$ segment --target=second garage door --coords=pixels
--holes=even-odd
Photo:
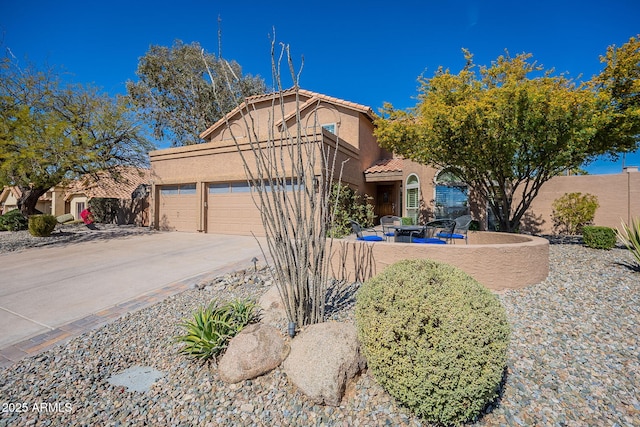
[[[207,222],[207,232],[212,233],[229,234],[250,235],[253,233],[260,236],[264,235],[264,230],[261,219],[260,212],[255,205],[252,197],[249,185],[245,182],[220,183],[213,183],[208,185]]]

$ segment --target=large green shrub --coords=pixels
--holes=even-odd
[[[174,337],[174,342],[185,344],[180,350],[182,354],[205,361],[217,358],[226,348],[230,339],[236,335],[247,325],[257,320],[256,304],[249,300],[237,300],[220,305],[215,299],[206,307],[200,307],[193,315],[193,319],[184,321],[180,324],[185,330],[185,334]]]
[[[16,231],[25,230],[28,228],[28,222],[25,216],[19,210],[15,209],[6,213],[0,217],[0,230],[12,231]]]
[[[636,269],[640,272],[640,217],[637,218],[631,220],[630,226],[623,222],[622,223],[622,231],[616,229],[616,235],[625,245],[632,254],[636,262]]]
[[[113,198],[92,198],[88,203],[89,208],[94,218],[94,221],[98,223],[102,223],[106,224],[115,223],[120,203],[119,199]]]
[[[553,202],[552,207],[553,208],[552,217],[554,227],[558,233],[563,234],[575,235],[581,233],[584,226],[592,223],[599,204],[596,196],[588,193],[584,194],[577,192],[572,193],[567,193]]]
[[[608,227],[598,226],[585,226],[582,233],[585,245],[591,248],[610,250],[616,245],[616,233],[614,229]]]
[[[55,228],[57,224],[57,220],[55,216],[51,215],[31,215],[28,220],[28,228],[31,235],[37,237],[47,237],[51,235]]]
[[[391,266],[362,285],[357,295],[356,312],[357,329],[370,370],[380,383],[389,393],[419,416],[431,422],[446,424],[458,424],[474,419],[498,395],[505,368],[510,331],[505,311],[497,297],[464,272],[452,266],[429,260],[405,260]]]
[[[366,195],[362,196],[349,187],[336,182],[332,186],[329,201],[329,209],[335,209],[333,224],[328,227],[328,233],[330,237],[340,238],[350,234],[352,232],[351,227],[350,220],[354,220],[364,227],[373,227],[374,212],[373,208],[366,200]]]

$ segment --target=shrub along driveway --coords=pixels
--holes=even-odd
[[[204,276],[218,274],[253,265],[250,260],[255,256],[264,262],[258,245],[254,237],[185,233],[153,233],[128,237],[77,243],[62,246],[44,247],[0,254],[0,349],[7,349],[32,337],[46,335],[63,337],[74,332],[73,321],[78,329],[83,326],[79,319],[90,320],[95,313],[108,313],[111,317],[120,315],[127,309],[139,308],[140,304],[131,304],[132,300],[163,290],[169,296],[172,288],[179,290],[196,282]],[[88,320],[85,326],[92,326]],[[146,298],[152,303],[154,298]]]

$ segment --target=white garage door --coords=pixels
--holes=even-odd
[[[191,184],[169,185],[159,187],[159,228],[162,230],[183,231],[194,232],[198,230],[198,202],[195,183]]]
[[[246,182],[234,182],[232,183],[213,183],[208,185],[207,222],[207,232],[212,233],[246,235],[256,234],[260,236],[264,235],[264,230],[261,219],[260,212],[255,205],[252,199],[250,188]]]

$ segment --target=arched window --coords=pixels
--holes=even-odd
[[[417,223],[419,212],[420,188],[419,179],[417,175],[412,174],[407,177],[405,188],[405,215],[412,218],[416,225]]]
[[[454,219],[458,217],[469,213],[468,200],[468,187],[466,183],[462,182],[454,170],[448,169],[444,169],[436,176],[435,197],[435,215],[436,219],[443,218],[449,218]]]

